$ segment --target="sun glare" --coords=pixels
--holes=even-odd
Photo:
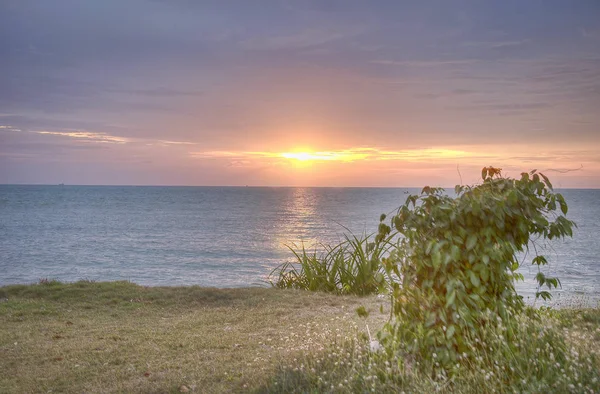
[[[287,159],[293,159],[301,161],[318,160],[333,160],[333,156],[327,155],[315,154],[307,152],[286,152],[281,154],[281,156]]]
[[[367,155],[363,153],[347,152],[342,151],[340,152],[285,152],[280,154],[281,157],[292,160],[303,161],[342,161],[349,162],[357,160],[365,159]]]

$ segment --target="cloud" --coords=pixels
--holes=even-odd
[[[590,39],[599,40],[600,40],[600,29],[594,29],[580,28],[580,32],[582,36],[582,37]]]
[[[245,49],[252,50],[274,50],[297,49],[302,49],[321,45],[342,39],[354,36],[359,34],[360,30],[356,29],[346,29],[342,30],[313,28],[304,30],[295,34],[256,38],[247,39],[241,42],[241,46]]]
[[[77,139],[91,142],[104,143],[113,143],[124,144],[132,141],[128,138],[120,137],[107,134],[103,133],[99,133],[86,131],[30,131],[37,134],[46,135],[50,135],[73,138]]]
[[[467,42],[462,45],[469,47],[474,47],[494,49],[497,48],[513,47],[522,46],[533,42],[529,39],[522,39],[524,40],[502,41],[485,41]]]
[[[405,61],[385,60],[374,60],[370,62],[374,64],[388,65],[410,67],[437,67],[453,65],[465,65],[474,64],[480,61],[476,59],[456,59],[454,60],[409,60]]]
[[[551,162],[557,163],[594,162],[599,161],[600,155],[594,151],[578,150],[541,152],[532,154],[529,149],[517,148],[513,146],[500,146],[493,150],[486,146],[478,146],[474,145],[457,148],[428,148],[395,150],[373,147],[361,147],[339,150],[323,151],[269,152],[245,151],[216,151],[190,152],[191,157],[202,159],[222,159],[227,161],[229,166],[247,166],[257,162],[266,160],[272,163],[282,163],[290,161],[331,163],[335,162],[340,163],[369,162],[374,163],[397,162],[418,164],[420,166],[426,166],[436,163],[440,165],[467,161],[472,163],[481,162],[502,162],[504,166],[516,165],[520,163],[538,163],[538,165],[546,165]],[[522,154],[510,156],[507,152],[515,153],[515,149]]]
[[[527,113],[531,113],[532,111],[552,108],[555,106],[550,102],[532,102],[526,103],[475,103],[463,105],[449,106],[447,108],[458,110],[477,111],[494,113],[497,115],[515,115]]]
[[[147,145],[152,145],[156,144],[166,146],[172,145],[176,146],[181,145],[196,145],[196,142],[183,141],[163,140],[159,139],[131,138],[113,135],[101,132],[94,132],[82,130],[51,131],[45,130],[31,130],[30,133],[53,136],[64,137],[70,138],[76,140],[95,143],[110,143],[117,144],[140,143]],[[2,127],[0,125],[0,129],[18,131],[22,130],[17,129]]]
[[[191,157],[206,159],[232,159],[237,160],[270,159],[321,162],[338,162],[349,163],[359,161],[408,161],[455,160],[465,158],[494,158],[494,155],[458,150],[439,148],[411,149],[403,150],[388,150],[379,148],[367,147],[360,147],[343,150],[325,151],[272,152],[232,151],[217,151],[195,152],[190,153]]]
[[[20,132],[21,130],[15,127],[8,125],[0,125],[0,130],[3,130],[16,132]]]
[[[143,96],[150,97],[167,97],[165,98],[173,97],[200,96],[204,94],[202,91],[192,90],[183,90],[164,87],[157,87],[159,88],[143,89],[118,89],[114,88],[106,89],[107,92],[123,93],[126,94]]]
[[[167,145],[196,145],[196,143],[192,142],[182,141],[178,141],[162,140],[158,140],[159,143]]]
[[[458,89],[453,89],[450,93],[454,95],[462,96],[465,95],[469,95],[477,93],[478,91],[470,89],[464,89],[460,88]]]
[[[203,152],[190,152],[189,155],[196,158],[241,158],[248,155],[248,152],[242,152],[220,151],[205,151]]]
[[[240,168],[249,166],[251,163],[251,161],[247,160],[232,160],[232,161],[228,163],[228,167],[238,167]]]

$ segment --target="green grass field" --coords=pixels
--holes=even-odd
[[[388,316],[379,312],[379,300],[375,297],[363,298],[340,296],[295,290],[279,290],[267,288],[218,289],[194,287],[144,287],[125,282],[80,282],[69,284],[50,282],[41,284],[0,287],[0,393],[56,392],[126,392],[153,393],[176,392],[243,392],[265,387],[281,364],[293,362],[301,354],[322,349],[331,342],[353,334],[356,326],[363,331],[368,323],[373,332]],[[367,321],[358,318],[355,310],[361,304],[374,311]]]
[[[82,393],[256,392],[265,393],[316,392],[350,393],[355,392],[441,392],[464,393],[499,392],[557,392],[592,393],[600,391],[600,309],[563,309],[544,312],[541,320],[523,323],[524,334],[518,337],[519,358],[503,358],[502,345],[484,351],[474,360],[465,360],[455,378],[447,379],[425,375],[410,358],[398,363],[381,352],[371,352],[365,335],[367,324],[373,336],[389,316],[388,300],[372,296],[362,298],[296,290],[265,288],[220,289],[193,287],[144,287],[125,282],[96,283],[84,281],[68,284],[56,282],[0,287],[0,393]],[[546,338],[565,338],[564,359],[552,354],[561,342],[548,343]],[[370,314],[360,319],[355,310],[362,304]]]

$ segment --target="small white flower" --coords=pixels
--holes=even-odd
[[[380,343],[376,340],[371,340],[369,345],[371,353],[372,352],[379,352],[382,348]]]

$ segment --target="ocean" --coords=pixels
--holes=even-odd
[[[193,285],[222,287],[267,286],[269,273],[280,264],[294,259],[286,244],[338,243],[349,230],[357,234],[376,232],[380,213],[393,213],[405,200],[408,193],[418,193],[419,189],[401,188],[184,187],[0,185],[0,285],[37,282],[43,278],[70,281],[85,279],[98,281],[127,280],[143,285]],[[550,262],[545,272],[559,277],[562,282],[561,294],[600,297],[600,190],[560,189],[569,206],[568,218],[577,223],[573,239],[551,242],[542,252]],[[531,297],[535,290],[534,276],[538,269],[525,262],[520,269],[527,279],[516,288],[525,296]]]

